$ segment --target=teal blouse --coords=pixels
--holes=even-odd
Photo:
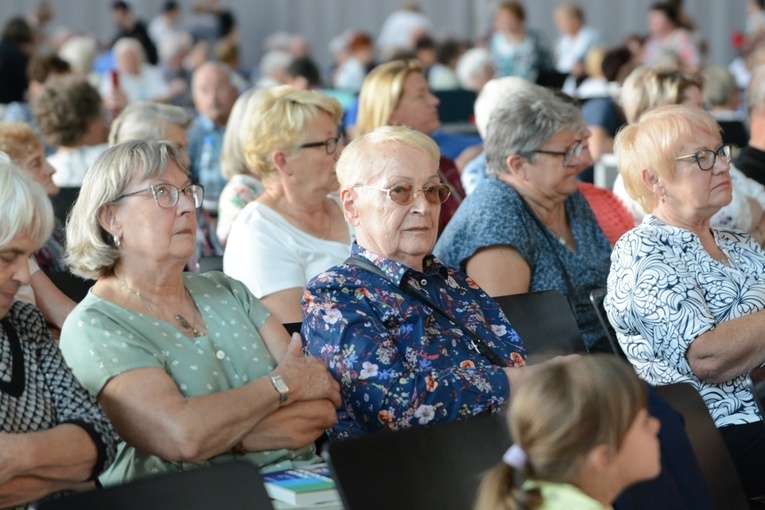
[[[208,332],[206,337],[188,338],[173,324],[120,307],[90,292],[68,317],[62,329],[60,346],[66,360],[81,383],[94,395],[98,395],[110,379],[127,371],[145,368],[162,368],[175,381],[181,394],[188,399],[240,387],[265,375],[275,368],[276,362],[268,351],[258,331],[271,314],[241,283],[218,272],[200,275],[184,273],[184,282],[203,316]],[[198,464],[170,462],[136,449],[121,440],[115,462],[100,478],[103,485],[117,484],[148,475],[181,471],[199,466]],[[248,453],[243,457],[265,471],[284,469],[318,460],[312,444],[299,450],[279,450]],[[213,463],[232,461],[233,455],[223,454],[208,460]]]

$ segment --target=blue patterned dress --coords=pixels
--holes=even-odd
[[[369,260],[387,275],[387,279],[356,266],[344,264],[332,268],[313,279],[305,290],[303,304],[303,338],[309,353],[324,360],[335,378],[340,383],[343,403],[338,413],[338,423],[329,433],[330,440],[342,439],[380,430],[393,430],[465,418],[481,413],[501,411],[510,393],[509,383],[504,371],[473,350],[464,332],[425,304],[401,291],[401,284],[406,281],[457,321],[476,333],[509,366],[522,366],[525,361],[525,348],[496,303],[463,273],[446,267],[433,256],[425,256],[422,272],[374,254],[354,244],[351,255]]]
[[[689,382],[699,390],[717,426],[739,425],[763,420],[743,375],[719,384],[702,381],[694,374],[685,354],[692,342],[702,334],[712,330],[720,323],[765,309],[765,253],[749,235],[722,229],[711,229],[716,243],[728,259],[730,266],[718,262],[707,253],[698,237],[690,231],[668,225],[648,214],[640,225],[623,236],[615,246],[604,305],[622,348],[640,376],[651,384],[662,385],[678,382]]]

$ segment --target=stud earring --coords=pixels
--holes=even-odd
[[[119,248],[121,244],[121,241],[119,235],[114,235],[113,238],[113,240],[115,247]]]

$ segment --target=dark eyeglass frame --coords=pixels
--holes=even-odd
[[[572,158],[579,157],[583,151],[585,142],[583,138],[582,140],[577,140],[568,148],[564,151],[556,151],[542,150],[540,149],[531,151],[532,153],[536,153],[559,156],[563,156],[563,161],[562,163],[564,167],[570,163]]]
[[[717,150],[707,149],[702,149],[694,153],[677,157],[676,160],[681,160],[694,158],[698,166],[701,171],[709,171],[713,169],[716,163],[718,157],[722,157],[726,163],[730,163],[732,156],[732,146],[729,144],[722,144]],[[701,161],[704,156],[702,155],[708,152],[712,154],[712,164],[707,168],[703,168]]]
[[[319,147],[324,146],[326,153],[330,155],[336,152],[341,140],[344,139],[340,135],[335,137],[331,137],[326,140],[322,142],[311,142],[302,144],[297,147],[300,148],[308,148]]]
[[[128,193],[123,194],[114,199],[114,203],[124,198],[151,191],[154,200],[158,207],[165,209],[169,209],[173,208],[177,205],[181,192],[194,203],[196,209],[202,208],[204,194],[204,186],[197,184],[190,184],[181,189],[176,186],[168,183],[157,183],[143,189]],[[175,194],[171,196],[172,204],[167,206],[161,205],[158,197],[158,193],[157,189],[161,187],[165,187],[175,190]]]
[[[423,188],[417,188],[408,184],[401,184],[392,186],[389,188],[382,188],[360,184],[354,185],[353,188],[367,188],[385,192],[390,199],[398,205],[407,206],[412,204],[417,200],[422,192],[430,204],[435,205],[440,205],[446,202],[451,195],[452,191],[451,187],[442,183],[436,184],[428,185]],[[392,193],[397,193],[393,190],[397,188],[407,188],[411,188],[408,201],[403,202],[396,199]],[[442,201],[440,193],[443,190],[446,194]],[[430,197],[437,197],[436,202]],[[404,189],[399,191],[405,191]]]

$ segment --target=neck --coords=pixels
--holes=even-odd
[[[326,196],[313,193],[304,193],[297,189],[290,189],[285,187],[279,182],[275,182],[270,184],[266,185],[266,191],[259,199],[264,203],[282,212],[286,211],[289,215],[304,218],[312,218],[318,215],[324,215],[326,212],[325,204]]]
[[[614,475],[601,472],[599,472],[593,468],[588,469],[587,467],[583,466],[573,482],[574,485],[587,495],[602,504],[603,506],[610,507],[625,487],[621,486]]]
[[[651,214],[668,225],[689,230],[700,238],[705,239],[711,235],[710,230],[710,218],[695,218],[689,219],[679,214],[674,210],[665,204],[660,203]]]
[[[182,274],[182,269],[165,267],[154,271],[140,265],[138,270],[133,270],[131,265],[127,263],[120,263],[115,266],[114,271],[115,276],[146,298],[157,303],[170,305],[185,302],[185,287]]]

